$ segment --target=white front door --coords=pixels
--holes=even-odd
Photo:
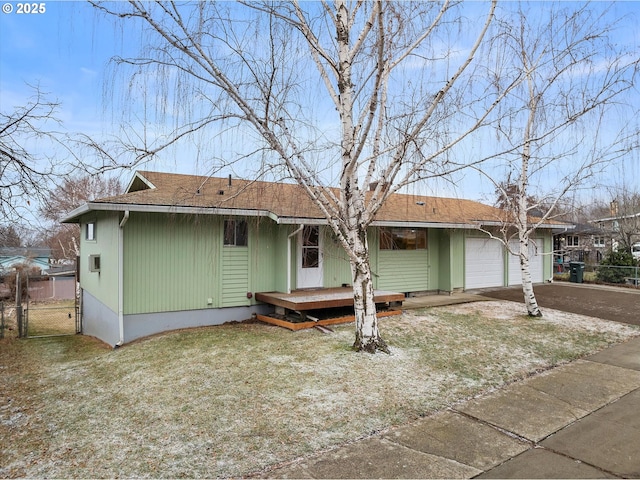
[[[302,231],[298,236],[297,288],[321,288],[323,285],[323,274],[322,259],[323,255],[322,248],[322,241],[319,226],[305,226]]]

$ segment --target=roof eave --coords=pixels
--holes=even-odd
[[[554,229],[558,228],[567,229],[571,229],[575,228],[575,225],[560,223],[556,224],[552,223],[541,223],[534,228],[539,229]],[[496,221],[485,221],[479,220],[474,224],[478,227],[484,226],[493,227],[502,227],[505,225],[504,222]]]
[[[632,218],[640,217],[640,212],[632,214],[618,216],[602,218],[600,219],[589,220],[588,223],[594,223],[610,221],[618,220],[622,220]]]
[[[382,220],[372,222],[372,226],[384,227],[407,228],[431,228],[454,229],[473,229],[477,226],[467,223],[445,222],[441,222],[409,221],[396,221]]]
[[[264,210],[256,210],[225,208],[211,207],[180,206],[133,204],[111,203],[89,202],[84,205],[70,212],[66,217],[61,220],[61,223],[79,223],[82,216],[94,211],[121,212],[125,211],[145,213],[174,213],[188,214],[211,215],[248,216],[265,217],[269,217],[277,221],[277,218],[271,212]]]

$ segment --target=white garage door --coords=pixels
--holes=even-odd
[[[529,250],[530,269],[533,283],[541,283],[544,281],[543,266],[543,260],[544,256],[542,255],[543,239],[537,238],[530,241]],[[522,285],[519,256],[509,254],[508,271],[508,275],[509,285]],[[519,248],[517,240],[509,242],[510,250],[517,251]]]
[[[499,241],[487,238],[467,238],[465,241],[465,289],[469,290],[473,289],[489,287],[503,286],[504,264],[503,246]]]

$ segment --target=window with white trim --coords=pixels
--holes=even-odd
[[[604,236],[596,236],[594,237],[593,246],[596,247],[605,247],[606,245],[606,241]]]
[[[93,241],[96,240],[96,223],[94,222],[87,222],[85,226],[85,239],[89,241]]]
[[[230,219],[224,219],[224,246],[241,246],[246,247],[248,244],[248,226],[246,220]]]
[[[579,246],[579,237],[577,236],[573,236],[569,235],[565,238],[567,238],[567,246]]]

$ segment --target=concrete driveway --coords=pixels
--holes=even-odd
[[[549,308],[629,324],[640,325],[640,289],[619,287],[613,287],[585,284],[563,283],[560,282],[533,286],[538,303],[542,309]],[[521,287],[511,287],[481,292],[482,296],[502,300],[509,300],[524,303]]]

